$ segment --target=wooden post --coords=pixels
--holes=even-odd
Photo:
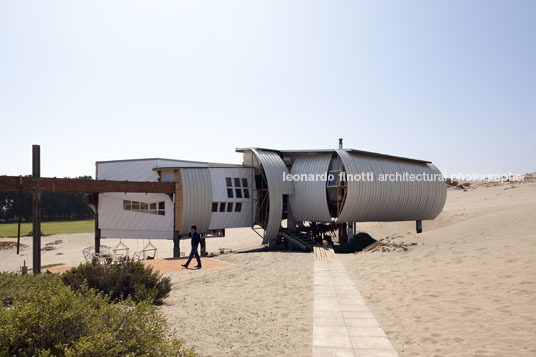
[[[20,249],[20,239],[21,219],[21,215],[22,195],[22,176],[20,176],[19,179],[19,184],[18,203],[18,226],[17,243],[17,247],[16,252],[18,256]]]
[[[98,212],[99,200],[99,193],[95,193],[94,199],[95,209],[95,226],[94,231],[95,229],[94,236],[94,242],[95,252],[96,254],[100,253],[101,232],[99,228]]]
[[[207,255],[206,252],[206,238],[202,237],[200,240],[200,253],[201,257],[205,257]]]
[[[173,258],[180,258],[180,234],[179,236],[180,229],[182,210],[182,181],[180,178],[180,169],[174,170],[175,191],[174,214],[174,235],[173,240],[174,244],[173,251]]]
[[[32,174],[36,181],[36,185],[33,190],[32,194],[33,198],[33,269],[33,273],[36,274],[41,272],[41,230],[40,203],[41,193],[39,185],[40,171],[40,145],[32,145]]]
[[[173,258],[179,258],[180,256],[180,240],[179,233],[178,231],[174,231],[173,246]]]

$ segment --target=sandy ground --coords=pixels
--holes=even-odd
[[[465,191],[455,188],[449,189],[447,204],[442,214],[433,222],[424,222],[424,233],[417,236],[414,232],[414,223],[362,224],[359,230],[367,232],[376,239],[401,235],[393,242],[418,243],[407,251],[357,253],[337,256],[343,261],[348,272],[401,356],[536,356],[536,245],[536,183],[512,184],[506,183],[498,185],[478,185]]]
[[[42,250],[42,267],[59,264],[69,266],[75,266],[85,261],[81,249],[94,245],[94,233],[81,233],[79,234],[61,234],[42,237],[42,248],[46,248],[49,243],[52,250]],[[220,254],[220,249],[224,248],[226,252],[240,250],[261,248],[261,238],[249,228],[228,229],[225,238],[207,238],[207,253]],[[32,237],[21,237],[21,243],[26,244],[26,248],[21,248],[19,256],[14,248],[7,250],[0,250],[0,271],[19,271],[25,260],[30,270],[32,265]],[[152,239],[150,243],[157,247],[157,258],[171,258],[173,254],[173,242],[169,240],[158,240]],[[124,239],[120,241],[128,247],[130,256],[136,251],[140,251],[147,245],[149,241],[145,239]],[[102,239],[100,244],[113,248],[118,245],[120,239]],[[190,251],[190,240],[182,240],[181,245],[181,252],[187,256]],[[0,238],[0,242],[16,241],[16,238]]]
[[[186,341],[194,345],[203,356],[310,356],[312,349],[313,291],[313,254],[276,252],[250,252],[237,254],[226,254],[216,258],[231,264],[223,267],[207,270],[172,273],[173,290],[171,296],[166,300],[163,310],[170,323]]]
[[[250,228],[228,230],[225,238],[207,239],[207,252],[219,253],[221,247],[234,252],[217,255],[216,259],[225,262],[225,266],[209,269],[183,271],[165,274],[172,278],[173,289],[162,308],[172,328],[177,331],[177,335],[185,340],[188,346],[195,346],[197,351],[203,356],[310,356],[312,349],[313,271],[313,255],[304,253],[270,252],[263,251],[260,238]],[[42,265],[57,264],[73,266],[83,262],[82,248],[93,245],[93,234],[74,234],[43,237],[42,246],[60,240],[59,244],[53,244],[54,250],[42,251]],[[17,271],[24,261],[31,267],[32,256],[31,237],[22,237],[22,243],[29,245],[17,256],[14,249],[0,251],[0,271]],[[173,241],[162,240],[151,240],[158,249],[158,258],[172,257]],[[147,244],[147,240],[121,240],[131,249],[130,254]],[[103,239],[101,244],[113,247],[120,242],[116,239]],[[189,254],[189,241],[182,241],[180,250]],[[1,238],[0,241],[8,241],[14,238]]]
[[[366,231],[377,240],[390,236],[391,242],[417,243],[404,251],[337,254],[401,356],[536,356],[536,211],[536,178],[530,182],[519,184],[474,184],[466,190],[449,188],[446,208],[436,220],[424,223],[424,234],[415,235],[415,222],[359,224],[359,231]],[[207,239],[207,251],[218,253],[220,248],[232,249],[234,253],[227,253],[216,257],[228,264],[214,269],[185,271],[168,274],[172,279],[174,289],[162,308],[172,327],[204,356],[310,356],[312,348],[313,254],[255,251],[261,247],[259,237],[249,229],[228,230],[227,238]],[[83,261],[81,249],[93,244],[93,234],[43,236],[43,245],[60,240],[53,250],[42,252],[42,265],[62,263],[71,267]],[[25,259],[31,267],[31,237],[23,237],[22,242],[28,245],[18,257],[13,249],[0,251],[0,271],[17,271]],[[158,258],[172,257],[172,241],[152,240],[158,248]],[[148,242],[141,240],[123,240],[133,251],[141,249]],[[102,243],[113,247],[119,242],[115,239],[105,239]],[[188,252],[189,241],[182,241],[180,250]]]

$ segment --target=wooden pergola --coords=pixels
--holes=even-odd
[[[149,193],[161,193],[174,194],[178,191],[177,183],[173,182],[146,182],[124,181],[93,180],[83,179],[48,178],[40,177],[40,145],[32,145],[32,177],[14,176],[0,176],[0,192],[19,192],[19,196],[24,192],[32,192],[33,228],[33,272],[38,274],[41,270],[41,217],[40,213],[41,209],[41,193],[45,192],[72,193],[84,193],[89,194],[90,203],[95,204],[95,250],[98,254],[100,245],[100,230],[98,226],[98,193],[110,192]],[[19,216],[19,228],[18,239],[20,242],[20,213]]]

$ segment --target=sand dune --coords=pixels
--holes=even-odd
[[[339,255],[353,279],[401,356],[476,356],[532,356],[536,355],[536,247],[536,183],[510,184],[482,186],[468,190],[450,189],[445,210],[435,222],[425,222],[425,234],[406,233],[414,228],[406,223],[384,225],[362,224],[360,230],[366,230],[377,240],[387,234],[403,235],[395,241],[419,243],[407,252],[376,253],[360,253],[353,255]]]

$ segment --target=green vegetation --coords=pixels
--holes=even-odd
[[[52,234],[61,234],[84,233],[90,233],[94,232],[94,220],[81,220],[77,221],[44,222],[41,223],[41,229],[43,234],[51,235]],[[6,223],[4,224],[0,224],[0,237],[12,237],[17,235],[18,225],[15,223]],[[31,223],[21,223],[21,234],[22,236],[30,234],[33,228]]]
[[[168,336],[168,324],[157,308],[146,301],[136,304],[130,299],[112,304],[110,298],[83,285],[79,290],[74,290],[63,284],[60,277],[50,274],[42,274],[37,276],[2,273],[0,277],[0,355],[11,356],[171,356],[192,357],[197,355],[193,350],[185,349],[181,340]]]
[[[85,284],[110,296],[112,300],[125,300],[129,298],[136,302],[147,301],[153,304],[161,304],[168,295],[171,290],[171,283],[169,278],[154,272],[151,267],[146,266],[141,262],[130,259],[128,259],[120,264],[113,264],[108,266],[100,264],[96,262],[83,264],[69,270],[62,275],[62,279],[65,284],[70,286],[77,291]]]

